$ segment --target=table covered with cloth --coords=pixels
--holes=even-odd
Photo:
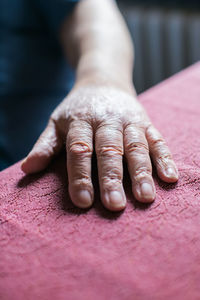
[[[128,202],[125,210],[119,213],[107,211],[100,201],[95,157],[93,163],[93,177],[95,189],[95,204],[86,211],[75,207],[70,200],[67,190],[67,178],[64,154],[57,157],[45,171],[35,175],[25,176],[20,169],[20,162],[0,173],[0,300],[30,300],[34,299],[49,300],[101,300],[174,299],[189,300],[200,299],[200,63],[197,63],[139,96],[153,123],[161,132],[169,146],[179,170],[180,178],[176,184],[168,184],[161,181],[153,170],[157,193],[155,202],[150,205],[138,203],[131,194],[131,184],[126,167],[124,173],[124,185]]]

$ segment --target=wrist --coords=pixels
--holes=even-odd
[[[87,52],[87,51],[81,55],[76,69],[76,86],[83,86],[85,85],[115,87],[123,90],[132,94],[136,94],[135,89],[133,85],[132,78],[132,71],[133,67],[132,60],[127,56],[123,61],[114,59],[111,54],[107,51],[105,49],[101,51],[95,49]]]
[[[108,87],[113,87],[124,91],[127,92],[132,95],[136,96],[136,92],[132,80],[127,80],[129,79],[123,80],[121,77],[120,79],[116,76],[112,76],[109,74],[104,73],[106,72],[97,71],[96,72],[88,73],[85,72],[82,76],[77,76],[74,87],[78,88],[77,87],[91,86],[101,87],[99,86]]]

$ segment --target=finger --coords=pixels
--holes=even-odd
[[[38,172],[46,168],[47,166],[55,155],[58,154],[61,149],[63,144],[62,141],[61,137],[60,137],[54,121],[50,119],[50,120],[46,128],[40,136],[39,138],[33,147],[31,151],[22,163],[21,168],[26,174],[28,174]]]
[[[178,171],[174,161],[172,157],[172,155],[163,138],[159,131],[152,125],[151,124],[146,131],[146,137],[148,141],[149,144],[150,154],[155,165],[158,173],[158,175],[163,181],[168,182],[176,182],[178,179]]]
[[[77,206],[82,208],[86,208],[92,205],[93,201],[93,187],[91,177],[91,160],[93,149],[93,132],[91,126],[87,123],[83,121],[73,121],[70,126],[67,137],[67,164],[69,187],[69,192],[72,202]]]
[[[152,176],[152,168],[147,140],[146,141],[144,130],[140,128],[135,127],[135,125],[130,125],[124,129],[124,145],[125,155],[127,160],[129,173],[131,178],[132,184],[132,190],[135,197],[138,201],[143,202],[152,202],[155,198],[156,193],[154,184]]]
[[[104,206],[110,210],[115,211],[124,209],[126,205],[126,199],[124,191],[122,184],[123,172],[122,160],[123,150],[123,137],[122,132],[119,128],[112,126],[105,125],[98,128],[95,135],[95,148],[97,156],[98,170],[100,188],[101,194],[101,198]]]

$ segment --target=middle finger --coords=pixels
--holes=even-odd
[[[97,156],[98,169],[99,177],[99,181],[101,193],[101,198],[104,206],[111,210],[121,210],[125,208],[126,203],[126,199],[124,191],[122,184],[123,172],[122,160],[123,152],[123,137],[122,130],[119,126],[104,124],[97,128],[95,136],[95,148]]]

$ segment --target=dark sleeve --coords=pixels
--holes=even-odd
[[[57,33],[61,24],[64,20],[73,10],[73,9],[77,3],[82,0],[37,0],[38,7],[41,12],[42,15],[47,23],[48,27],[56,33]]]

